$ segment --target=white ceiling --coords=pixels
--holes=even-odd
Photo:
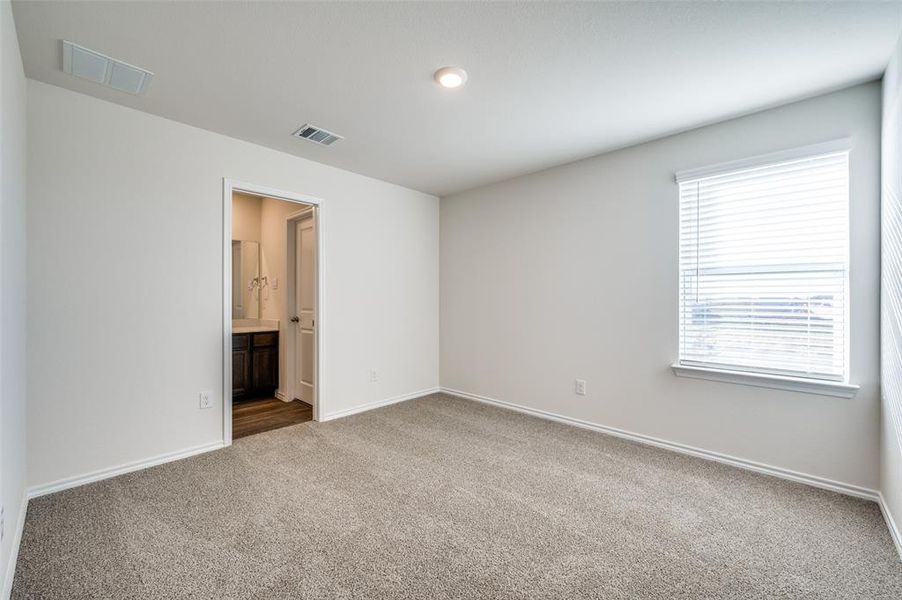
[[[881,76],[902,25],[902,3],[775,3],[401,3],[17,2],[14,12],[26,73],[32,78],[328,164],[441,196]],[[156,73],[144,97],[136,97],[75,78],[60,71],[60,39],[70,40]],[[346,139],[326,148],[290,136],[305,121],[345,135]],[[435,68],[459,64],[470,72],[467,87],[451,91],[438,88],[431,79]]]

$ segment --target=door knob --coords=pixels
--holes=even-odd
[[[299,322],[299,317],[295,316],[292,316],[290,319],[291,322],[295,323]]]

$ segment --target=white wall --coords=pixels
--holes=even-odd
[[[211,410],[198,410],[197,393],[202,390],[222,391],[222,177],[228,177],[321,198],[324,242],[323,378],[320,389],[327,413],[435,387],[438,383],[438,200],[434,197],[198,129],[30,80],[28,84],[28,235],[29,349],[28,390],[29,484],[34,486],[221,440],[221,403]],[[369,383],[369,369],[379,368],[381,380]]]
[[[883,85],[882,173],[882,226],[881,319],[881,380],[882,384],[881,489],[887,509],[895,526],[896,542],[902,554],[902,541],[899,528],[902,524],[902,164],[902,60],[902,40],[899,41],[885,75]]]
[[[232,211],[232,239],[242,241],[254,241],[259,242],[261,237],[261,224],[262,198],[237,192],[233,194]]]
[[[26,291],[24,287],[26,259],[25,224],[26,165],[26,85],[10,3],[4,0],[0,5],[0,51],[2,74],[0,81],[0,208],[0,340],[0,458],[0,498],[5,512],[4,535],[0,549],[0,598],[9,593],[14,562],[11,558],[17,551],[17,535],[20,522],[26,481],[26,409],[25,405],[26,385],[25,347]]]
[[[441,386],[492,398],[871,489],[879,486],[878,325],[880,84],[871,83],[441,199]],[[676,378],[668,367],[677,357],[678,192],[673,172],[852,135],[851,188],[852,381],[862,388],[852,400]],[[588,397],[574,395],[575,378],[588,380]]]

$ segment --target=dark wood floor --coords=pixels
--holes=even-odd
[[[233,439],[239,438],[312,420],[312,407],[304,402],[297,400],[286,402],[271,398],[243,402],[233,405]]]

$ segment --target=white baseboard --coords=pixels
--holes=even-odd
[[[554,421],[596,431],[640,443],[676,452],[726,464],[736,467],[864,499],[879,502],[880,495],[877,490],[862,487],[741,458],[690,446],[566,416],[462,391],[443,387],[441,391],[449,395],[484,403]]]
[[[23,534],[29,498],[27,493],[23,491],[19,512],[16,522],[16,527],[10,548],[10,553],[6,567],[2,587],[0,591],[0,599],[5,600],[9,600],[11,594],[19,550]]]
[[[28,488],[27,498],[34,498],[143,469],[222,448],[225,446],[222,441],[218,441],[166,454],[76,476]],[[323,417],[320,421],[327,421],[439,392],[438,386],[431,388],[382,400],[366,403],[347,409],[331,413]]]
[[[440,387],[434,387],[382,400],[373,401],[358,405],[354,407],[333,412],[323,416],[319,421],[328,421],[368,411],[374,409],[436,393],[440,391]]]
[[[28,489],[28,498],[34,498],[124,474],[140,470],[222,448],[225,444],[221,441],[197,446],[141,460],[80,475],[33,487]]]
[[[274,393],[275,398],[280,400],[284,402],[288,402],[289,400],[287,399],[285,394],[279,389],[276,389]]]
[[[880,492],[878,503],[899,556],[901,562],[902,560],[902,533],[896,523],[882,494]]]

